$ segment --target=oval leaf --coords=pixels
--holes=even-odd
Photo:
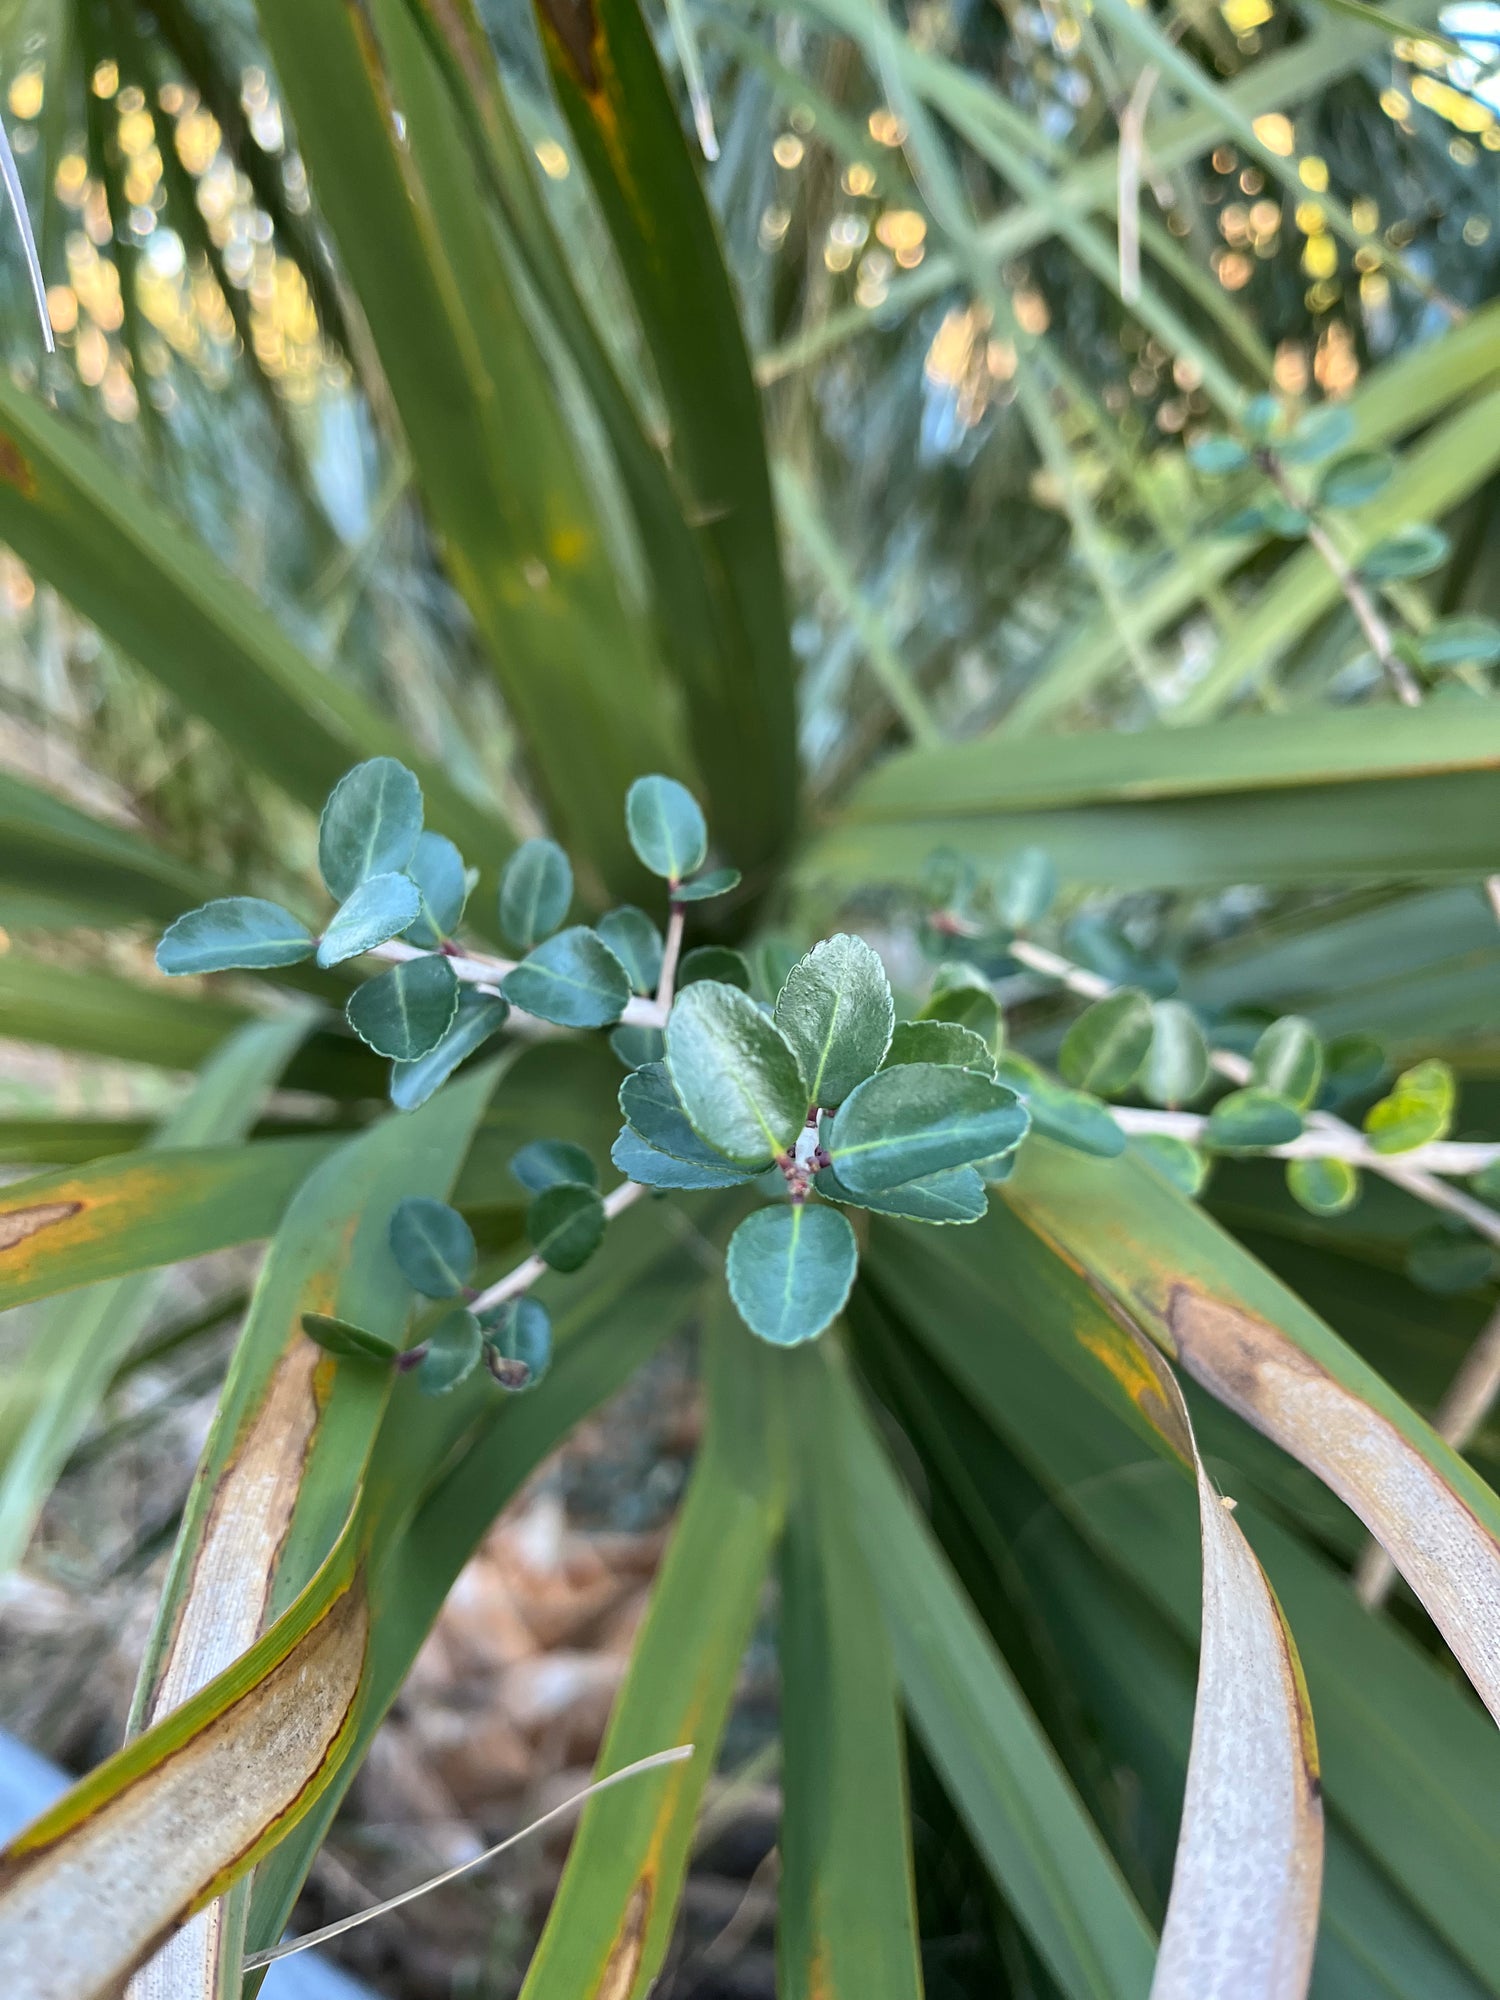
[[[541,1019],[566,1027],[589,1028],[606,1026],[618,1020],[630,998],[630,981],[623,965],[591,929],[577,925],[557,933],[538,946],[500,981],[502,991],[513,1005]]]
[[[326,969],[367,952],[404,932],[420,914],[422,900],[414,882],[405,874],[387,873],[366,878],[346,899],[330,921],[317,947],[317,963]]]
[[[1446,668],[1467,665],[1490,667],[1500,663],[1500,622],[1481,616],[1454,616],[1437,621],[1418,637],[1416,644],[1422,661],[1431,668]]]
[[[996,1066],[996,1078],[1014,1090],[1027,1109],[1037,1131],[1048,1138],[1095,1157],[1114,1158],[1124,1151],[1125,1135],[1104,1104],[1085,1093],[1066,1088],[1036,1066],[1021,1058],[1006,1056]]]
[[[346,1004],[346,1018],[356,1034],[378,1053],[409,1064],[436,1051],[453,1024],[458,1004],[459,982],[447,958],[433,955],[410,960],[363,984]]]
[[[502,934],[516,949],[526,952],[556,931],[565,919],[573,893],[572,869],[566,854],[554,841],[533,837],[518,847],[508,860],[502,874],[499,891],[499,921]]]
[[[1182,1002],[1167,1000],[1157,1002],[1152,1009],[1152,1038],[1141,1075],[1141,1090],[1150,1102],[1173,1108],[1189,1103],[1205,1088],[1209,1077],[1209,1056],[1205,1039],[1194,1015]]]
[[[779,1031],[744,992],[717,982],[701,982],[678,996],[667,1026],[667,1071],[689,1121],[698,1135],[736,1166],[763,1167],[792,1146],[805,1122],[809,1093],[793,1051]]]
[[[1288,1162],[1286,1178],[1288,1189],[1298,1204],[1313,1214],[1336,1215],[1349,1211],[1358,1200],[1361,1189],[1358,1173],[1349,1162],[1338,1159],[1299,1159]]]
[[[630,842],[638,858],[654,874],[677,886],[701,867],[707,853],[707,829],[702,812],[692,794],[679,782],[659,774],[636,779],[626,795],[626,819]]]
[[[1058,887],[1058,871],[1051,855],[1043,848],[1031,846],[1019,850],[1003,862],[992,879],[992,897],[995,914],[1001,925],[1015,931],[1030,929],[1045,916],[1055,900]]]
[[[306,1336],[324,1350],[342,1358],[374,1359],[388,1362],[398,1351],[397,1344],[352,1322],[330,1315],[309,1312],[301,1315],[300,1323]]]
[[[1384,1154],[1401,1153],[1447,1135],[1457,1101],[1453,1075],[1446,1063],[1430,1059],[1400,1074],[1392,1091],[1369,1110],[1363,1123],[1373,1149]]]
[[[1396,461],[1390,453],[1376,450],[1353,453],[1337,460],[1321,474],[1317,487],[1318,504],[1323,507],[1351,509],[1364,505],[1382,491],[1396,470]]]
[[[748,993],[752,985],[752,974],[748,961],[738,952],[726,947],[711,945],[692,949],[681,959],[677,979],[678,990],[705,980],[715,980]]]
[[[581,1146],[563,1141],[538,1139],[521,1148],[511,1159],[510,1172],[529,1193],[538,1194],[548,1187],[561,1182],[598,1187],[598,1172],[589,1154]]]
[[[1301,1113],[1293,1103],[1264,1089],[1244,1088],[1230,1093],[1211,1109],[1204,1136],[1209,1145],[1226,1150],[1256,1149],[1291,1143],[1303,1129]]]
[[[954,1066],[974,1070],[985,1076],[994,1076],[994,1057],[982,1037],[972,1029],[950,1020],[921,1020],[899,1023],[894,1029],[882,1068],[921,1063]]]
[[[292,965],[310,956],[315,948],[312,933],[293,916],[273,902],[253,897],[229,897],[214,900],[178,918],[164,934],[155,951],[156,965],[165,975],[174,976],[234,969],[264,969]]]
[[[425,1350],[416,1371],[417,1386],[425,1395],[445,1394],[468,1378],[480,1360],[483,1345],[480,1325],[474,1314],[465,1307],[457,1307],[443,1315],[427,1334],[423,1344]]]
[[[828,1151],[839,1179],[856,1195],[879,1193],[948,1168],[986,1161],[1012,1151],[1026,1134],[1030,1119],[1013,1091],[970,1069],[922,1064],[885,1069],[856,1088],[833,1120]]]
[[[1310,1023],[1299,1016],[1286,1016],[1270,1024],[1257,1040],[1252,1056],[1252,1081],[1257,1087],[1286,1099],[1303,1110],[1313,1103],[1318,1093],[1323,1074],[1323,1054],[1320,1039]]]
[[[1451,546],[1446,535],[1430,524],[1413,524],[1402,528],[1378,542],[1363,558],[1360,568],[1367,577],[1378,580],[1395,580],[1425,576],[1441,566],[1450,558]]]
[[[402,935],[410,942],[426,949],[436,949],[459,926],[466,903],[469,887],[467,871],[460,851],[447,836],[425,830],[419,837],[406,871],[417,887],[421,901],[420,915]]]
[[[1059,1049],[1058,1067],[1067,1084],[1104,1096],[1119,1093],[1129,1087],[1145,1060],[1152,1040],[1153,1022],[1151,1004],[1146,994],[1138,989],[1125,988],[1093,1003],[1068,1029]]]
[[[497,995],[484,994],[468,987],[461,989],[457,1009],[449,1029],[428,1053],[414,1060],[396,1061],[391,1072],[390,1097],[397,1110],[416,1110],[504,1023],[510,1011],[507,1001]]]
[[[627,1123],[649,1147],[683,1161],[715,1170],[732,1169],[732,1163],[700,1137],[689,1122],[664,1062],[649,1062],[640,1066],[621,1086],[617,1100]]]
[[[839,1313],[848,1297],[857,1269],[857,1250],[852,1227],[837,1210],[823,1205],[790,1205],[759,1210],[740,1223],[730,1240],[725,1271],[731,1297],[745,1324],[764,1340],[784,1347],[815,1339]]]
[[[323,809],[319,830],[319,868],[329,892],[342,902],[369,876],[405,870],[413,857],[422,826],[423,806],[421,790],[415,775],[395,759],[379,756],[355,767],[340,780]]]
[[[552,1357],[552,1332],[550,1316],[541,1302],[528,1295],[504,1302],[484,1323],[486,1363],[495,1379],[506,1389],[515,1392],[534,1388],[545,1376]]]
[[[657,926],[645,912],[627,904],[608,912],[595,925],[596,934],[622,963],[635,993],[645,995],[654,992],[661,975],[663,952],[663,939]]]
[[[722,1161],[717,1164],[680,1158],[652,1147],[630,1125],[626,1125],[616,1139],[611,1151],[611,1160],[618,1171],[628,1179],[644,1186],[687,1191],[697,1191],[745,1184],[752,1176]]]
[[[774,1022],[796,1055],[812,1102],[832,1110],[879,1068],[890,1045],[894,1023],[894,1005],[888,979],[878,955],[860,937],[839,934],[813,947],[789,972],[775,1003]]]
[[[625,1024],[612,1030],[609,1037],[610,1048],[623,1067],[632,1071],[648,1064],[664,1062],[665,1053],[665,1036],[662,1030],[654,1027]]]
[[[527,1236],[538,1257],[549,1267],[562,1273],[579,1269],[599,1247],[607,1224],[602,1201],[595,1188],[560,1182],[544,1190],[531,1204],[526,1217]]]
[[[704,873],[689,881],[674,884],[672,892],[673,900],[679,903],[688,903],[711,899],[726,894],[738,886],[742,878],[740,870],[730,867],[722,867]]]
[[[402,1200],[393,1211],[388,1234],[391,1251],[403,1275],[418,1292],[433,1299],[460,1296],[472,1281],[477,1263],[477,1250],[471,1230],[462,1216],[448,1204],[428,1196],[413,1196]]]
[[[827,1199],[880,1213],[929,1224],[967,1224],[980,1220],[987,1211],[988,1200],[983,1179],[976,1169],[967,1166],[947,1170],[902,1185],[882,1193],[858,1195],[845,1186],[833,1169],[823,1169],[815,1175],[816,1190]]]

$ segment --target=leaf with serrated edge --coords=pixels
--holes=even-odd
[[[857,1195],[846,1187],[833,1169],[821,1169],[815,1176],[816,1190],[827,1199],[879,1213],[928,1224],[950,1225],[974,1223],[984,1215],[988,1205],[983,1178],[975,1168],[966,1166],[946,1170],[879,1193]]]
[[[253,897],[219,898],[178,918],[164,934],[156,949],[156,964],[161,972],[172,977],[230,969],[266,969],[294,964],[310,956],[315,946],[312,934],[297,919],[273,902]]]
[[[507,1002],[499,996],[481,994],[469,988],[462,989],[453,1022],[439,1043],[423,1057],[393,1063],[390,1087],[391,1100],[398,1110],[411,1111],[419,1107],[505,1022],[510,1010]]]
[[[422,832],[406,871],[417,887],[421,901],[421,913],[402,936],[425,949],[434,949],[458,927],[468,898],[468,877],[463,858],[453,841],[435,831]]]
[[[982,1037],[972,1029],[957,1022],[944,1020],[921,1020],[898,1023],[894,1029],[888,1051],[881,1066],[887,1068],[916,1063],[956,1066],[972,1070],[989,1077],[994,1076],[994,1058]]]
[[[407,930],[420,915],[421,897],[416,885],[404,874],[388,873],[369,877],[355,888],[333,916],[317,946],[317,963],[327,969],[372,950]]]
[[[501,990],[513,1006],[561,1026],[581,1028],[605,1027],[618,1020],[630,998],[629,978],[623,965],[600,939],[585,926],[573,926],[547,939],[501,979]]]
[[[775,1003],[774,1022],[797,1056],[812,1102],[830,1109],[840,1105],[852,1090],[878,1069],[890,1045],[894,1023],[894,1006],[889,982],[878,955],[861,938],[841,933],[814,946],[789,972]]]
[[[417,777],[394,758],[376,757],[353,768],[337,783],[324,808],[319,827],[319,868],[330,894],[343,901],[370,875],[404,870],[413,856],[422,825],[423,803]]]
[[[857,1087],[839,1110],[831,1128],[828,1149],[838,1178],[856,1194],[879,1193],[947,1168],[967,1165],[1006,1153],[1020,1143],[1030,1125],[1028,1115],[1013,1092],[976,1071],[943,1065],[915,1064],[883,1070]]]
[[[791,1047],[750,998],[737,989],[707,980],[679,995],[667,1026],[667,1069],[688,1120],[701,1137],[733,1164],[749,1167],[765,1166],[792,1146],[804,1123],[810,1095]]]
[[[345,1011],[350,1027],[376,1052],[399,1062],[413,1062],[434,1052],[452,1025],[458,1004],[459,984],[452,967],[444,957],[426,956],[400,964],[362,985],[348,1000]]]
[[[724,1162],[717,1165],[680,1158],[651,1146],[628,1124],[617,1137],[611,1151],[611,1162],[628,1179],[649,1187],[695,1191],[743,1185],[754,1177]]]
[[[622,1083],[618,1096],[619,1107],[629,1126],[652,1148],[686,1162],[714,1170],[740,1170],[699,1136],[690,1124],[664,1062],[644,1062]]]

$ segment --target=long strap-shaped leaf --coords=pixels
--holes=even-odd
[[[1380,1541],[1428,1611],[1493,1716],[1500,1721],[1500,1501],[1483,1481],[1326,1325],[1196,1207],[1132,1157],[1104,1164],[1036,1140],[1027,1150],[1005,1198],[1036,1232],[1205,1387],[1321,1477]]]
[[[107,923],[179,914],[185,905],[218,892],[212,880],[160,850],[138,834],[101,822],[62,800],[8,773],[0,773],[0,909],[6,922],[41,925]]]
[[[976,858],[997,856],[1026,843],[1045,844],[1069,879],[1123,886],[1210,886],[1249,879],[1277,883],[1380,879],[1413,874],[1479,874],[1494,856],[1489,830],[1500,798],[1500,701],[1409,708],[1379,706],[1239,719],[1200,727],[1033,738],[1010,745],[987,739],[895,756],[861,783],[833,829],[811,848],[802,869],[808,881],[913,881],[934,846],[955,843]]]
[[[139,1274],[89,1289],[77,1298],[59,1300],[44,1313],[31,1345],[0,1397],[0,1572],[19,1560],[43,1501],[72,1448],[88,1426],[116,1368],[138,1336],[159,1295],[160,1281],[152,1274]],[[306,1009],[243,1027],[206,1066],[194,1091],[163,1125],[152,1145],[163,1149],[238,1139],[255,1119],[265,1089],[274,1082],[312,1021]]]
[[[640,2000],[653,1985],[670,1941],[701,1793],[712,1769],[781,1517],[785,1471],[779,1355],[751,1339],[722,1296],[711,1310],[708,1329],[710,1417],[707,1438],[601,1751],[601,1773],[634,1759],[642,1742],[693,1741],[696,1754],[649,1793],[626,1789],[593,1802],[585,1814],[523,1990],[524,2000],[576,2000],[583,1994]]]
[[[392,754],[418,769],[431,824],[452,835],[478,864],[502,857],[511,842],[502,823],[461,794],[436,767],[412,752],[406,733],[304,653],[242,583],[149,493],[126,481],[104,455],[6,377],[0,384],[0,420],[7,434],[5,476],[0,479],[0,536],[191,711],[209,721],[288,793],[316,810],[348,765],[374,754]],[[176,914],[191,894],[170,907],[150,906],[150,914]]]
[[[574,853],[623,889],[640,881],[623,829],[620,801],[633,778],[652,768],[687,774],[687,757],[645,627],[616,575],[607,528],[501,252],[465,136],[432,55],[403,0],[377,0],[365,11],[293,0],[263,0],[257,13],[308,164],[314,194],[364,312],[409,444],[419,483],[456,583],[468,601],[554,817]]]
[[[671,456],[690,520],[697,527],[717,600],[718,655],[701,661],[685,685],[697,755],[711,787],[721,834],[738,862],[748,867],[770,863],[783,848],[789,826],[786,804],[796,792],[795,723],[787,608],[758,396],[723,251],[638,0],[536,0],[536,12],[558,97],[594,185],[656,364],[672,427]]]
[[[853,1501],[828,1442],[838,1420],[824,1345],[785,1356],[791,1387],[794,1476],[781,1563],[783,1806],[778,1924],[779,1992],[783,2000],[911,2000],[922,1995],[904,1755],[894,1665],[868,1560],[853,1530]]]
[[[96,969],[72,970],[32,958],[15,949],[0,955],[0,1032],[8,1038],[37,1042],[59,1048],[176,1068],[196,1067],[235,1030],[255,1018],[243,1008],[209,994],[185,993],[163,981],[147,987]]]
[[[253,1642],[265,1624],[309,1582],[349,1513],[393,1384],[390,1368],[335,1365],[301,1333],[302,1311],[330,1311],[394,1340],[406,1316],[408,1295],[387,1245],[388,1220],[399,1197],[447,1194],[497,1079],[490,1064],[441,1092],[409,1118],[390,1117],[328,1159],[297,1195],[267,1257],[203,1455],[142,1667],[132,1720],[136,1728],[158,1722],[199,1691]],[[133,1982],[131,2000],[202,2000],[237,1989],[246,1897],[242,1890],[189,1924]]]
[[[1009,1671],[958,1584],[939,1545],[915,1509],[849,1385],[834,1375],[838,1448],[843,1456],[855,1528],[876,1585],[908,1708],[943,1782],[1000,1888],[1068,2000],[1145,2000],[1155,1947],[1150,1928]]]
[[[325,1138],[287,1138],[236,1145],[208,1146],[119,1155],[84,1166],[9,1184],[0,1197],[0,1310],[77,1286],[182,1260],[271,1235],[293,1190],[338,1141]]]

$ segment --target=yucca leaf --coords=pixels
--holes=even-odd
[[[714,797],[717,830],[735,862],[763,867],[784,850],[787,829],[777,803],[795,792],[795,743],[788,619],[759,403],[723,253],[638,0],[599,0],[582,21],[564,6],[536,0],[536,12],[555,89],[593,185],[653,356],[673,435],[673,459],[709,572],[718,641],[717,655],[687,666],[683,683],[694,749]]]
[[[1068,879],[1120,887],[1226,885],[1233,882],[1311,883],[1483,872],[1493,857],[1490,827],[1500,756],[1500,703],[1477,700],[1408,710],[1386,705],[1248,718],[1205,726],[1039,739],[1008,745],[986,739],[893,757],[857,787],[833,828],[811,847],[802,866],[808,882],[917,882],[925,855],[955,841],[976,861],[993,860],[1040,839]]]
[[[0,773],[0,912],[7,923],[46,926],[129,922],[143,917],[174,918],[186,905],[204,901],[221,887],[132,832],[98,821],[66,802],[8,773]]]
[[[523,1988],[524,2000],[570,2000],[583,1991],[637,2000],[650,1989],[669,1943],[702,1789],[711,1771],[769,1561],[782,1507],[786,1463],[777,1365],[782,1358],[748,1337],[721,1296],[709,1311],[709,1429],[599,1758],[601,1773],[633,1759],[641,1743],[693,1741],[696,1754],[649,1793],[623,1789],[589,1804]]]
[[[294,0],[265,0],[258,15],[296,128],[315,196],[364,311],[411,450],[423,495],[544,788],[554,823],[575,853],[627,891],[640,882],[625,843],[619,808],[628,784],[641,770],[685,768],[644,624],[620,591],[605,528],[498,244],[465,138],[430,46],[402,0],[375,0],[370,28],[338,10],[309,11]],[[581,758],[593,774],[587,787],[574,782]],[[396,138],[392,115],[399,100],[403,137]]]
[[[787,2000],[920,2000],[922,1981],[918,1957],[903,1743],[895,1674],[874,1581],[853,1529],[851,1496],[828,1444],[838,1413],[827,1391],[828,1356],[822,1348],[814,1355],[789,1357],[795,1477],[781,1556],[782,1769],[784,1797],[778,1913],[779,1992]]]
[[[161,1294],[156,1276],[145,1274],[113,1280],[50,1306],[0,1396],[0,1572],[20,1559],[41,1505],[73,1447],[89,1425],[113,1374],[141,1333]],[[255,1119],[264,1090],[274,1082],[311,1023],[305,1010],[240,1029],[206,1065],[195,1089],[151,1140],[151,1149],[187,1148],[236,1140]]]
[[[214,994],[187,994],[162,982],[149,986],[121,979],[104,970],[59,967],[13,950],[0,956],[0,1029],[8,1038],[43,1043],[64,1049],[175,1068],[195,1066],[252,1018],[244,1009]]]

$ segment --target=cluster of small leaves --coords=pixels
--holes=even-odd
[[[843,1206],[934,1224],[972,1223],[987,1210],[986,1179],[1002,1179],[1031,1122],[1016,1093],[997,1079],[993,1041],[958,1019],[927,1017],[898,1023],[891,987],[878,955],[862,939],[841,933],[818,944],[790,966],[773,1002],[752,997],[750,978],[697,978],[681,990],[666,1025],[664,1059],[639,1066],[621,1085],[619,1100],[625,1123],[611,1152],[615,1166],[630,1179],[657,1189],[705,1190],[754,1184],[773,1201],[738,1224],[729,1244],[726,1275],[735,1305],[753,1333],[782,1346],[815,1338],[843,1308],[857,1269],[857,1244]]]
[[[414,1374],[418,1389],[429,1395],[445,1394],[470,1378],[481,1363],[499,1386],[514,1393],[534,1387],[547,1372],[552,1344],[550,1315],[541,1303],[526,1292],[475,1310],[481,1296],[473,1286],[479,1255],[469,1224],[455,1208],[430,1196],[403,1198],[390,1217],[388,1245],[399,1271],[425,1304],[417,1311],[404,1347],[343,1319],[312,1313],[302,1315],[303,1331],[322,1348],[339,1356],[372,1359]],[[592,1164],[579,1148],[564,1148],[567,1159],[553,1163],[558,1171],[593,1173]],[[602,1207],[595,1186],[586,1188],[598,1213],[594,1244],[603,1233]],[[531,1171],[539,1176],[541,1148],[531,1147],[512,1163],[516,1172],[526,1154],[536,1155]],[[576,1263],[558,1262],[555,1268],[576,1269]]]
[[[399,944],[399,962],[363,982],[345,1003],[347,1023],[362,1040],[393,1063],[390,1097],[400,1110],[419,1106],[506,1021],[512,1007],[562,1028],[595,1029],[619,1023],[634,995],[650,994],[660,977],[664,940],[651,918],[631,905],[610,911],[594,926],[565,924],[574,896],[573,871],[564,850],[547,838],[529,839],[511,854],[498,884],[498,930],[520,961],[494,961],[494,979],[459,979],[455,937],[477,878],[450,839],[423,828],[423,799],[416,776],[394,759],[381,756],[348,771],[329,797],[320,820],[318,855],[321,878],[338,905],[319,935],[278,904],[246,895],[217,899],[177,919],[158,945],[157,964],[168,975],[284,968],[312,958],[325,970]],[[632,785],[625,806],[630,840],[643,865],[666,881],[676,906],[728,893],[740,880],[732,868],[703,872],[708,833],[696,800],[674,779],[650,775]],[[653,1029],[618,1028],[622,1061],[660,1052],[650,1041]]]
[[[1342,405],[1323,404],[1286,429],[1283,406],[1272,396],[1255,397],[1244,411],[1242,438],[1218,431],[1200,436],[1188,447],[1188,458],[1198,472],[1221,479],[1253,471],[1267,488],[1226,515],[1217,526],[1225,536],[1255,535],[1298,541],[1319,519],[1359,511],[1381,494],[1397,470],[1396,459],[1385,449],[1347,448],[1356,440],[1354,415]],[[1394,647],[1411,670],[1434,678],[1459,670],[1485,670],[1500,663],[1500,623],[1486,617],[1462,615],[1437,620],[1421,632],[1401,635]],[[1357,570],[1369,582],[1384,584],[1421,578],[1444,566],[1452,551],[1447,536],[1432,524],[1414,521],[1380,538],[1361,556]],[[1286,497],[1287,468],[1295,479],[1306,470],[1309,487],[1300,505]]]

